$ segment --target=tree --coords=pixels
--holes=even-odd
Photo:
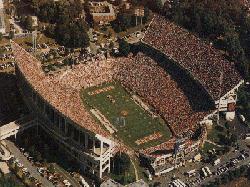
[[[1,176],[0,179],[0,186],[3,187],[20,187],[20,185],[15,182],[15,179],[11,178],[13,177],[5,176]]]
[[[33,21],[31,16],[21,16],[21,17],[20,21],[23,27],[28,30],[31,31],[33,30]]]
[[[226,173],[222,175],[221,180],[222,184],[227,184],[229,181],[229,175]]]
[[[216,15],[213,13],[208,13],[204,15],[203,20],[203,33],[208,36],[209,35],[214,33],[215,29],[215,23]]]
[[[72,57],[70,57],[65,59],[64,59],[63,63],[66,65],[71,67],[71,69],[74,63],[74,61]]]
[[[225,124],[225,127],[228,131],[230,129],[230,125],[227,121]]]
[[[148,0],[147,3],[149,8],[153,11],[159,13],[162,11],[163,5],[162,0],[155,0],[151,1],[153,0]]]
[[[13,39],[14,37],[14,31],[10,31],[9,34],[9,39]]]
[[[145,6],[144,11],[143,23],[145,23],[149,20],[150,12],[150,11],[148,7],[146,7]]]
[[[153,187],[160,187],[161,185],[161,183],[159,182],[155,182],[153,185]]]
[[[47,1],[49,2],[42,4],[39,8],[38,15],[40,20],[44,21],[45,22],[55,23],[55,22],[58,17],[58,11],[57,13],[58,8],[56,6],[55,2],[51,1]]]
[[[124,13],[120,12],[122,13],[118,13],[116,20],[115,20],[111,22],[112,27],[115,31],[116,32],[126,31],[126,30],[132,26],[132,16],[130,14]]]
[[[231,142],[231,144],[235,144],[237,140],[237,135],[236,134],[232,134],[230,138]]]
[[[39,0],[31,0],[31,9],[36,13],[38,13],[39,9]]]
[[[62,24],[57,24],[55,31],[56,31],[57,35],[56,34],[56,39],[58,43],[65,46],[65,47],[74,48],[85,48],[89,46],[89,38],[87,32],[87,28],[88,30],[87,24],[82,20],[76,20],[78,21],[70,22],[66,22]]]
[[[40,152],[36,151],[34,157],[37,161],[41,162],[42,160],[42,156]]]
[[[27,16],[25,22],[25,26],[27,30],[32,31],[33,29],[33,21],[31,16]]]
[[[119,153],[115,155],[114,160],[114,164],[115,168],[114,169],[114,173],[120,175],[122,174],[123,176],[129,169],[131,164],[130,159],[128,155],[124,153]]]
[[[80,15],[81,14],[82,14],[83,9],[83,5],[81,1],[82,0],[74,0],[73,4],[72,2],[70,8],[71,9],[70,12],[74,13],[74,17],[79,17]]]
[[[17,164],[14,164],[14,171],[17,173],[19,170],[19,166],[18,168]]]
[[[55,26],[54,25],[50,25],[46,27],[45,34],[49,37],[54,38],[55,36]]]
[[[21,177],[22,181],[25,181],[26,180],[26,176],[25,173],[22,173]]]
[[[0,41],[2,41],[3,37],[3,35],[0,31]]]
[[[124,56],[128,56],[128,55],[130,51],[130,44],[129,46],[128,42],[126,42],[123,38],[121,41],[120,39],[119,46],[119,50],[121,55]]]
[[[200,33],[202,30],[202,26],[201,19],[199,14],[195,14],[195,26],[196,24],[195,28],[196,32]]]
[[[244,51],[240,43],[239,35],[236,33],[227,33],[224,39],[225,45],[226,50],[230,53],[228,54],[234,58],[232,59],[242,58],[243,55],[244,57]]]
[[[248,168],[247,171],[247,177],[250,182],[250,168]]]
[[[54,168],[53,164],[50,164],[48,168],[49,172],[54,173],[55,172],[55,168]]]

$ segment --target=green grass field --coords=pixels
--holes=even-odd
[[[219,148],[217,147],[219,146],[216,146],[210,143],[206,142],[205,142],[203,147],[202,150],[202,151],[206,153],[210,150]]]
[[[164,121],[160,118],[153,119],[149,113],[135,103],[132,99],[129,93],[118,83],[106,83],[100,86],[94,87],[89,88],[82,91],[82,98],[85,104],[89,109],[94,108],[98,109],[110,122],[118,131],[116,134],[127,145],[136,149],[146,148],[148,147],[157,145],[171,138],[171,132]],[[138,145],[134,142],[137,140],[145,137],[157,132],[160,132],[163,136],[158,139],[154,140]],[[94,95],[90,95],[87,93],[98,89],[103,88],[109,86],[114,86],[115,88],[111,90]],[[119,122],[118,118],[122,116],[121,111],[127,111],[127,114],[125,118],[125,127],[123,122]],[[113,104],[107,96],[111,96],[115,101]]]
[[[226,135],[227,131],[226,133],[226,128],[221,126],[216,125],[210,130],[208,130],[208,136],[207,138],[212,141],[218,144],[221,144],[221,140],[220,142],[221,137]]]

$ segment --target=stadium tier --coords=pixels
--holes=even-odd
[[[19,88],[28,107],[34,116],[38,125],[42,128],[55,139],[65,152],[78,161],[82,170],[99,177],[102,178],[104,173],[108,173],[110,170],[110,160],[114,153],[115,145],[111,136],[93,117],[85,107],[80,96],[80,89],[85,86],[87,87],[93,84],[99,84],[109,79],[109,70],[108,72],[109,62],[105,62],[105,67],[102,66],[103,62],[94,63],[84,66],[79,66],[75,69],[72,69],[69,73],[67,72],[53,76],[44,74],[39,61],[14,42],[11,42],[13,52],[16,62],[16,74]],[[107,66],[107,71],[102,71],[106,68]],[[113,64],[111,60],[109,64]],[[78,70],[80,67],[81,71]],[[85,82],[83,81],[87,78]]]
[[[211,46],[206,44],[200,39],[191,33],[175,24],[167,20],[163,17],[159,15],[155,15],[149,27],[146,32],[144,37],[143,42],[151,46],[165,54],[167,57],[189,72],[193,78],[199,82],[205,89],[207,91],[214,101],[216,101],[222,96],[226,94],[240,82],[242,78],[235,68],[235,64],[225,59],[219,51],[215,49]],[[224,75],[222,80],[221,93],[220,92],[220,78],[222,73]]]
[[[209,111],[197,112],[199,111],[194,111],[190,105],[190,100],[183,92],[169,74],[167,74],[165,70],[159,66],[157,64],[153,59],[141,53],[139,53],[136,57],[132,57],[127,59],[120,60],[118,64],[119,64],[118,72],[116,78],[121,82],[124,87],[128,88],[137,94],[147,102],[151,106],[152,106],[157,113],[160,114],[169,125],[175,135],[179,135],[189,130],[193,130],[203,118],[207,115]],[[189,89],[193,89],[192,87]]]

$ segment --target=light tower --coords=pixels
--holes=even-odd
[[[37,47],[37,31],[36,30],[32,32],[32,52],[35,53],[36,53]]]
[[[176,142],[175,140],[174,153],[174,167],[177,168],[177,165],[178,159],[182,158],[184,153],[183,150],[183,143],[185,140],[185,138],[177,137]]]
[[[217,114],[217,125],[220,125],[220,114],[219,116],[221,101],[221,96],[222,90],[223,76],[223,71],[221,71],[219,81],[220,85],[219,86],[219,100]]]

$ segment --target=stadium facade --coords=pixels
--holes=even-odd
[[[110,171],[110,159],[113,152],[114,144],[112,140],[106,137],[107,133],[103,132],[98,126],[94,126],[92,120],[88,121],[88,116],[84,116],[88,122],[84,123],[85,119],[81,118],[77,118],[73,112],[77,113],[86,112],[72,106],[66,106],[71,102],[66,102],[69,100],[76,103],[77,98],[71,97],[73,93],[65,93],[68,91],[59,87],[55,88],[56,84],[52,85],[43,77],[42,72],[37,72],[38,68],[36,59],[26,52],[26,51],[16,44],[12,42],[12,48],[16,58],[17,63],[16,70],[16,74],[19,86],[23,97],[29,108],[36,117],[36,121],[40,127],[41,127],[56,140],[63,149],[80,163],[82,169],[102,178],[103,174]],[[55,89],[50,90],[49,86],[53,86]],[[67,95],[60,95],[64,93]]]
[[[211,110],[199,112],[193,110],[188,99],[179,87],[165,71],[156,65],[154,61],[140,54],[136,57],[122,58],[93,62],[86,65],[82,64],[75,68],[59,75],[47,75],[43,72],[40,62],[12,40],[11,45],[16,61],[16,74],[19,86],[24,99],[33,114],[36,118],[36,122],[40,126],[58,142],[67,153],[77,160],[84,171],[89,172],[101,178],[107,173],[109,173],[111,168],[111,160],[117,151],[125,151],[130,155],[136,155],[146,162],[151,171],[156,175],[160,175],[177,167],[184,165],[187,160],[193,159],[206,137],[206,128],[204,124],[208,122],[210,117],[216,112]],[[120,81],[124,87],[137,93],[146,103],[155,108],[154,112],[162,116],[168,123],[172,132],[172,138],[158,145],[136,150],[126,147],[119,138],[103,127],[95,120],[83,103],[79,93],[82,89],[102,84],[113,80],[114,79]],[[225,75],[222,91],[222,99],[229,103],[227,99],[234,96],[238,88],[243,82],[239,74],[234,70],[232,66],[224,66],[229,68],[230,76]],[[198,80],[215,102],[219,102],[217,85],[212,85],[211,81],[218,81],[211,76],[211,80],[207,80],[196,71],[192,72],[184,61],[179,67],[186,69],[194,75],[194,79]],[[144,82],[150,77],[152,81],[156,75],[155,72],[161,73],[163,81],[150,83],[146,81],[146,85],[161,85],[165,90],[155,89],[144,89]],[[166,97],[162,98],[163,106],[157,106],[159,96],[165,94],[166,91],[172,97]],[[137,68],[144,68],[144,63],[147,74],[137,74]],[[151,41],[149,36],[146,36],[146,43],[148,43],[157,49],[156,45]],[[166,56],[176,60],[174,55],[172,56],[165,51]],[[156,30],[153,24],[152,31],[146,31],[149,33]],[[236,98],[229,102],[235,104]],[[134,66],[137,61],[142,61],[135,66]],[[145,96],[144,91],[150,94]],[[127,76],[127,71],[132,76]],[[137,82],[133,85],[133,81]]]

